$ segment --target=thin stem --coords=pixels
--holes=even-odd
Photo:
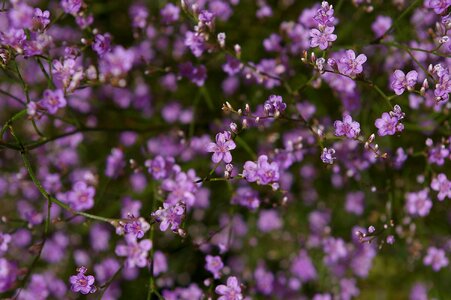
[[[26,105],[26,103],[21,99],[15,96],[8,92],[1,89],[0,90],[0,94],[3,94],[13,99],[21,104]]]
[[[28,110],[24,109],[18,112],[14,115],[6,122],[2,128],[1,132],[0,133],[0,138],[1,140],[3,136],[6,131],[13,122],[21,118],[26,115],[27,115],[27,111]]]
[[[46,77],[47,81],[48,88],[55,88],[55,86],[52,80],[52,79],[49,74],[46,70],[43,64],[40,59],[41,58],[36,58],[36,60],[41,70],[45,77]],[[50,72],[51,74],[51,71]]]

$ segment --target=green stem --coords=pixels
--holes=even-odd
[[[0,140],[1,140],[4,134],[11,124],[15,121],[27,115],[27,109],[23,109],[14,115],[6,122],[2,128],[1,132],[0,133]]]

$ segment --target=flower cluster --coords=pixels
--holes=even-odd
[[[316,28],[312,28],[310,31],[310,35],[311,39],[310,43],[310,47],[318,47],[322,50],[327,49],[330,45],[330,43],[335,41],[338,37],[333,33],[335,29],[334,25],[335,25],[334,9],[327,1],[323,1],[320,8],[316,12],[313,18]]]

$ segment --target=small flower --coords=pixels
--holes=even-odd
[[[148,169],[148,173],[152,175],[154,179],[158,180],[167,178],[171,174],[171,170],[175,163],[175,161],[173,157],[163,157],[159,155],[154,158],[155,159],[145,161],[145,165]]]
[[[83,5],[83,1],[81,0],[61,0],[61,5],[65,13],[71,14],[75,16],[80,10],[82,5]]]
[[[143,238],[145,232],[146,233],[150,228],[150,224],[146,222],[144,218],[141,217],[141,218],[131,221],[125,223],[124,228],[124,233],[127,234],[131,234],[135,236],[139,239]]]
[[[451,199],[451,181],[449,181],[444,173],[440,173],[437,177],[433,179],[431,183],[431,187],[433,190],[438,192],[438,196],[437,197],[439,201],[443,201],[446,197],[447,198]]]
[[[101,34],[96,34],[94,38],[94,42],[92,44],[92,49],[101,57],[110,50],[111,46],[111,37],[108,33],[103,35]]]
[[[390,245],[394,244],[395,240],[394,236],[392,235],[390,235],[386,237],[386,243]]]
[[[11,240],[11,236],[10,235],[6,233],[1,233],[0,231],[0,256],[3,253],[7,252],[8,248],[8,244],[9,244]]]
[[[392,135],[403,130],[404,126],[400,123],[398,118],[394,116],[390,116],[390,114],[386,112],[384,112],[381,117],[381,118],[376,119],[375,124],[375,125],[378,129],[378,134],[379,136]]]
[[[216,143],[209,143],[207,146],[207,152],[214,152],[211,160],[215,163],[219,163],[222,159],[226,163],[230,163],[232,160],[232,156],[230,150],[236,149],[236,145],[231,138],[231,134],[228,130],[223,132],[216,135]]]
[[[407,211],[410,215],[423,217],[429,214],[429,212],[432,207],[432,202],[429,198],[428,193],[428,189],[424,189],[420,191],[415,193],[407,193],[406,196],[406,209]]]
[[[429,266],[431,266],[434,271],[437,272],[442,268],[447,266],[449,262],[447,258],[444,250],[436,248],[437,247],[429,247],[427,251],[427,255],[424,257],[423,261],[424,265]]]
[[[397,95],[402,95],[406,88],[407,89],[409,90],[414,88],[418,78],[418,73],[414,70],[411,71],[406,74],[400,70],[396,70],[393,75],[393,79],[391,83],[392,88],[396,94]]]
[[[62,90],[58,89],[59,90],[51,91],[53,90],[48,90],[44,91],[43,98],[39,103],[41,107],[46,109],[50,114],[54,114],[59,110],[57,109],[62,108],[66,106],[66,99],[64,98],[64,94]]]
[[[267,101],[265,101],[264,107],[265,111],[266,111],[271,115],[279,114],[285,110],[287,106],[283,101],[282,97],[277,95],[271,95]]]
[[[167,3],[161,10],[160,13],[162,21],[165,24],[170,24],[176,22],[179,18],[180,12],[180,8],[177,6],[171,3]]]
[[[322,1],[321,6],[316,12],[314,16],[313,15],[314,22],[315,20],[318,26],[319,27],[326,26],[330,26],[334,24],[335,20],[334,15],[334,10],[332,5],[331,5],[326,1]]]
[[[86,294],[93,293],[97,290],[96,289],[95,285],[94,287],[95,277],[91,275],[86,276],[85,274],[87,270],[84,266],[81,267],[77,269],[78,274],[77,275],[73,275],[70,277],[71,289],[74,292],[79,292],[82,294]]]
[[[185,35],[185,46],[189,47],[191,51],[195,57],[200,57],[203,53],[205,50],[205,45],[204,38],[200,35],[196,33],[189,31],[187,31]]]
[[[84,181],[78,181],[73,185],[72,190],[67,193],[67,199],[73,209],[77,211],[87,210],[93,207],[94,205],[95,188],[88,186]]]
[[[34,11],[34,15],[32,21],[33,26],[32,26],[34,30],[43,30],[50,22],[50,12],[46,10],[44,11],[38,8],[35,8]]]
[[[322,50],[324,50],[328,48],[330,43],[336,40],[337,39],[337,35],[333,34],[334,29],[333,25],[332,27],[326,27],[321,31],[315,28],[311,29],[310,32],[311,41],[310,42],[310,47],[315,48],[313,47],[318,47]]]
[[[334,122],[335,131],[335,135],[338,136],[346,136],[349,138],[357,138],[360,132],[360,125],[358,122],[354,121],[350,115],[345,115],[343,118],[343,122],[338,120]]]
[[[105,173],[106,176],[112,178],[117,178],[126,164],[124,160],[124,155],[123,151],[119,148],[112,148],[111,153],[107,158]]]
[[[347,50],[346,55],[341,58],[338,62],[338,68],[339,72],[343,74],[348,76],[353,77],[359,74],[363,71],[363,67],[362,65],[367,61],[367,57],[363,54],[361,54],[356,57],[355,51],[351,50]]]
[[[163,203],[163,207],[152,213],[152,217],[156,218],[156,221],[160,223],[160,227],[159,227],[161,231],[166,231],[170,227],[172,231],[176,232],[180,228],[185,212],[185,206],[180,203],[174,204],[176,205],[171,205],[167,203]]]
[[[206,262],[205,269],[213,274],[214,278],[217,279],[220,277],[220,272],[224,266],[220,256],[215,256],[207,255],[206,258]]]
[[[333,148],[327,149],[329,148],[324,148],[320,157],[323,162],[324,163],[329,164],[333,164],[333,163],[336,158],[336,157],[332,156],[335,154],[335,150]]]
[[[136,236],[130,234],[125,236],[126,244],[121,244],[116,246],[115,251],[116,255],[126,257],[126,261],[125,264],[127,268],[141,267],[140,268],[147,266],[148,259],[147,259],[149,251],[152,247],[152,241],[148,239],[145,239],[138,242]]]
[[[243,177],[249,182],[256,182],[260,185],[265,185],[279,180],[279,165],[275,162],[269,163],[267,155],[261,155],[258,159],[256,163],[252,161],[248,161],[244,164]]]
[[[219,295],[222,295],[217,299],[220,300],[241,300],[243,299],[243,295],[241,293],[241,288],[238,279],[234,276],[230,276],[227,280],[227,285],[220,285],[215,288],[215,292]]]

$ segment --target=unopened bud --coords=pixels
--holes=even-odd
[[[177,230],[177,234],[183,238],[186,237],[186,231],[184,229],[180,228]]]
[[[233,122],[231,123],[230,124],[230,128],[232,132],[236,133],[238,128],[237,124]],[[240,110],[239,111],[240,113]]]

